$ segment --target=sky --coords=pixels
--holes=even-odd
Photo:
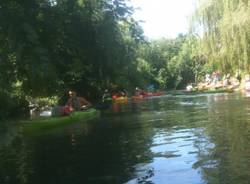
[[[161,37],[170,38],[175,38],[180,33],[188,33],[188,28],[189,22],[188,18],[192,13],[195,7],[195,0],[130,0],[133,7],[139,9],[136,9],[134,16],[135,19],[145,21],[139,25],[143,26],[144,34],[149,38],[154,39],[163,38]]]

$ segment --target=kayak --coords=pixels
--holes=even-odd
[[[148,97],[161,96],[164,94],[160,92],[156,92],[154,93],[145,93],[141,95],[145,98]]]
[[[138,95],[132,96],[132,99],[135,100],[139,100],[144,98],[153,97],[161,96],[164,94],[160,92],[156,92],[154,93],[144,93],[140,95]]]
[[[24,127],[24,132],[30,134],[28,133],[33,133],[38,131],[40,132],[44,132],[44,131],[60,127],[68,125],[73,123],[76,122],[86,121],[98,116],[99,116],[100,113],[101,112],[93,108],[89,108],[91,109],[86,109],[88,110],[74,112],[67,116],[56,117],[52,117],[42,118],[30,120],[22,121],[23,129]]]
[[[114,100],[110,97],[106,98],[104,98],[102,102],[105,103],[110,103]]]
[[[113,98],[113,101],[116,103],[127,103],[128,101],[128,97],[124,96],[126,97],[119,97]]]
[[[137,95],[130,97],[134,100],[140,100],[144,98],[144,96],[142,95]]]

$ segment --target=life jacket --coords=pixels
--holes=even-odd
[[[52,110],[52,116],[55,117],[66,116],[68,115],[72,112],[72,108],[71,107],[66,105],[67,106],[55,106]]]
[[[65,106],[61,108],[60,114],[61,116],[65,116],[69,115],[72,111],[72,110],[69,106]]]

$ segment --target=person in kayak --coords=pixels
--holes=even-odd
[[[83,110],[93,105],[84,98],[82,97],[77,97],[77,93],[73,91],[69,91],[69,98],[66,104],[66,105],[70,107],[72,111],[78,111]]]
[[[110,91],[112,98],[112,99],[116,100],[115,99],[122,97],[127,97],[127,93],[125,89],[121,87],[115,86],[116,87],[112,87]]]
[[[102,97],[102,102],[109,101],[107,100],[112,99],[112,97],[108,89],[105,89],[104,93]]]
[[[142,97],[154,94],[150,92],[147,92],[143,90],[138,87],[137,88],[136,86],[134,95],[138,97],[142,96],[140,97]]]

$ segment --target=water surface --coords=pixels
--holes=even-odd
[[[212,94],[208,95],[184,96],[167,96],[119,105],[114,105],[111,109],[102,111],[101,117],[87,122],[76,123],[53,133],[36,136],[24,136],[19,126],[1,129],[0,154],[0,184],[7,184],[93,184],[117,184],[121,183],[132,184],[142,183],[157,184],[246,184],[250,182],[250,98],[237,94]]]

